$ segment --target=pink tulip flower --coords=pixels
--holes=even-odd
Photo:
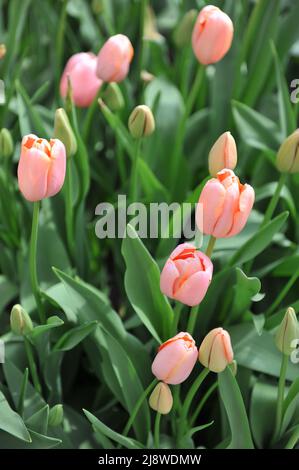
[[[88,107],[96,97],[102,83],[102,82],[96,75],[96,70],[97,58],[95,54],[91,53],[82,53],[75,53],[68,61],[63,72],[60,83],[60,93],[63,98],[65,98],[67,94],[68,84],[68,76],[70,79],[72,90],[73,100],[76,106],[81,107]]]
[[[18,168],[18,181],[20,190],[25,198],[29,201],[34,202],[56,195],[60,190],[64,182],[66,169],[66,153],[64,144],[59,139],[50,139],[50,141],[40,138],[32,134],[26,136],[22,138],[21,153]]]
[[[152,365],[152,372],[158,379],[168,384],[176,385],[181,383],[186,380],[191,373],[196,362],[197,361],[198,353],[194,340],[191,335],[185,332],[181,332],[161,345],[155,358]]]
[[[192,35],[192,45],[194,53],[200,63],[206,65],[215,63],[221,60],[229,50],[233,39],[233,24],[229,16],[222,11],[217,7],[212,5],[208,5],[201,10],[197,18]]]
[[[254,203],[255,194],[253,188],[247,184],[241,184],[238,178],[231,169],[225,169],[217,173],[217,177],[209,180],[205,185],[200,195],[199,202],[202,206],[198,206],[196,214],[196,219],[199,230],[205,234],[214,236],[216,238],[224,238],[233,236],[239,233],[245,226]]]
[[[109,38],[105,43],[99,52],[97,62],[97,76],[105,82],[120,82],[125,79],[129,71],[130,64],[134,54],[133,46],[127,36],[121,34],[117,34]]]
[[[204,297],[211,281],[213,272],[213,265],[210,259],[203,253],[198,250],[189,243],[183,243],[176,247],[176,249],[172,252],[161,273],[160,284],[161,291],[167,296],[177,300],[189,306],[194,306],[199,304]]]
[[[217,373],[221,372],[225,369],[227,365],[232,363],[234,355],[231,344],[230,336],[228,332],[222,328],[215,328],[208,333],[202,342],[199,349],[199,353],[198,357],[200,362],[206,367],[213,372]]]

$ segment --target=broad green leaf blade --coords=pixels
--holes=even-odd
[[[237,318],[248,309],[254,296],[259,292],[261,288],[261,284],[260,280],[256,277],[248,277],[240,268],[236,268],[236,282],[234,286],[234,298],[232,306],[230,312],[230,318]]]
[[[92,322],[87,322],[66,332],[57,342],[54,347],[53,351],[68,351],[72,349],[85,339],[88,335],[94,331],[98,323],[97,321],[90,321]]]
[[[131,449],[141,449],[144,447],[139,442],[132,439],[124,436],[114,431],[110,428],[88,411],[83,409],[83,411],[87,418],[95,429],[98,432],[102,433],[107,437],[111,439],[120,444],[126,448]]]
[[[21,417],[11,408],[2,392],[0,392],[0,429],[13,436],[17,438],[27,442],[31,442],[30,435]]]
[[[160,291],[160,272],[157,265],[133,228],[128,224],[126,237],[123,239],[122,248],[122,253],[126,263],[125,286],[128,297],[134,309],[146,327],[158,342],[161,343],[170,337],[173,317],[173,312],[167,299]]]
[[[266,249],[268,245],[272,242],[274,236],[282,227],[286,221],[288,217],[289,213],[286,211],[276,216],[273,220],[269,222],[263,227],[238,250],[233,256],[230,261],[231,267],[237,263],[239,264],[244,263],[256,257],[260,253]]]
[[[299,376],[292,384],[288,391],[287,395],[285,398],[283,405],[283,415],[285,416],[289,408],[294,401],[295,400],[299,398]]]
[[[258,334],[254,325],[251,322],[227,327],[231,337],[235,359],[239,365],[247,368],[276,378],[280,376],[281,356],[280,351],[276,348],[273,333],[272,335],[269,331],[263,330],[262,334]],[[287,371],[287,380],[293,380],[298,377],[298,365],[294,364],[290,361]]]
[[[250,421],[253,437],[255,442],[259,448],[264,448],[268,445],[270,440],[272,437],[275,424],[275,417],[277,397],[277,387],[264,381],[258,381],[254,386],[251,394],[250,413]]]
[[[4,433],[0,432],[0,449],[49,449],[57,447],[61,444],[62,440],[40,434],[30,429],[30,434],[31,442],[26,442],[20,441]]]
[[[237,382],[230,369],[228,367],[222,373],[218,374],[218,380],[220,395],[227,413],[231,431],[231,441],[228,448],[235,449],[252,449],[254,448],[247,416],[242,396]]]
[[[281,144],[282,138],[277,124],[265,116],[246,105],[237,101],[233,101],[232,104],[233,114],[236,126],[244,142],[254,148],[262,150],[268,150],[270,149],[276,152]]]
[[[46,405],[26,420],[26,424],[29,429],[41,434],[47,434],[48,427],[49,409],[49,405]]]

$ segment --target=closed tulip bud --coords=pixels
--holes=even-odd
[[[277,348],[285,355],[290,355],[295,350],[292,344],[294,340],[299,339],[299,328],[297,319],[296,314],[293,308],[289,307],[286,312],[284,318],[279,326],[277,331],[275,340]]]
[[[18,166],[18,181],[20,190],[25,198],[29,201],[34,202],[56,195],[60,190],[64,182],[66,169],[66,153],[64,144],[59,139],[50,139],[50,141],[40,138],[32,134],[26,136],[22,139],[20,160]]]
[[[212,5],[208,5],[201,10],[195,24],[192,35],[192,45],[194,53],[200,63],[206,65],[215,63],[221,60],[229,50],[233,39],[233,24],[229,16],[222,11],[217,7]]]
[[[148,106],[144,105],[138,105],[132,112],[129,118],[128,124],[129,130],[132,136],[136,139],[142,138],[142,137],[151,135],[155,129],[155,122],[154,117],[151,110]]]
[[[52,427],[56,427],[63,423],[63,405],[61,404],[57,404],[50,409],[49,416],[48,424]]]
[[[233,170],[236,166],[237,162],[237,150],[235,141],[233,137],[230,132],[225,132],[219,137],[212,147],[209,154],[209,171],[211,176],[216,177],[218,172],[224,169],[229,169]]]
[[[29,333],[29,332],[33,330],[33,325],[30,317],[27,312],[23,309],[21,305],[17,304],[12,308],[10,318],[11,330],[17,335],[25,335]]]
[[[228,332],[222,328],[215,328],[209,332],[202,342],[199,351],[199,360],[201,363],[203,365],[211,371],[217,373],[223,372],[227,366],[227,365],[232,363],[233,359],[233,352],[231,344],[230,336]]]
[[[97,60],[97,67],[96,72],[98,77],[105,82],[120,82],[124,80],[128,74],[130,65],[134,54],[134,49],[128,37],[122,34],[116,34],[118,35],[111,36],[105,43],[99,52]]]
[[[198,250],[192,245],[188,243],[184,243],[177,246],[168,259],[162,271],[160,279],[160,286],[162,293],[169,297],[179,301],[189,306],[194,306],[199,304],[204,298],[211,281],[213,272],[213,265],[210,259],[203,253]]]
[[[91,104],[96,97],[102,83],[102,82],[96,75],[97,56],[94,53],[75,53],[68,61],[63,72],[60,83],[60,93],[63,98],[67,98],[68,88],[68,80],[70,80],[72,92],[72,99],[75,105],[82,108],[87,107]]]
[[[171,391],[168,385],[162,382],[159,382],[154,389],[150,396],[149,400],[149,404],[151,408],[159,413],[163,414],[167,414],[171,411],[173,403],[173,399]]]
[[[152,372],[158,379],[168,384],[176,385],[185,381],[191,373],[196,362],[198,353],[194,340],[190,334],[183,332],[181,332],[161,345],[155,358],[152,365]]]
[[[247,184],[241,184],[238,178],[231,169],[225,169],[217,173],[216,178],[212,178],[206,183],[201,193],[196,214],[196,220],[199,230],[205,234],[214,236],[216,238],[227,238],[238,234],[245,226],[253,206],[255,195],[253,188]]]
[[[185,45],[189,44],[192,36],[192,32],[197,14],[197,10],[196,9],[192,9],[185,13],[185,14],[177,26],[174,32],[173,38],[176,45],[176,46],[180,48],[185,46]]]
[[[60,140],[64,144],[66,151],[66,156],[69,157],[73,156],[77,150],[77,143],[76,138],[68,118],[67,114],[63,108],[58,108],[55,113],[54,128],[54,137]]]
[[[279,171],[283,173],[295,173],[299,172],[299,128],[286,138],[280,147],[277,156],[276,161],[276,165]]]
[[[109,83],[103,94],[103,100],[112,111],[117,111],[123,108],[125,104],[123,95],[119,87],[116,83]]]
[[[0,157],[9,158],[13,153],[14,146],[11,134],[8,129],[4,128],[2,128],[0,132]]]

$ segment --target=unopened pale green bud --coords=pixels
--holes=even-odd
[[[129,118],[128,126],[132,136],[137,139],[142,137],[151,135],[155,129],[155,121],[151,110],[148,106],[144,105],[138,105],[132,112]]]
[[[58,108],[55,113],[54,130],[54,137],[58,139],[65,145],[67,157],[71,157],[76,153],[77,149],[77,143],[75,135],[73,131],[67,115],[63,108]]]
[[[49,426],[54,427],[58,426],[61,424],[62,424],[64,414],[63,411],[63,405],[61,404],[57,404],[51,408],[49,414],[49,418],[48,422]]]
[[[295,311],[292,307],[289,307],[286,312],[282,321],[277,331],[275,340],[277,348],[285,355],[290,355],[295,350],[293,345],[295,340],[299,339],[299,329],[298,322]]]
[[[21,305],[17,304],[12,308],[11,313],[10,320],[11,328],[14,333],[18,335],[25,335],[31,332],[33,328],[33,325],[30,317],[26,311],[25,311]]]
[[[154,389],[150,396],[149,400],[149,404],[151,408],[159,413],[163,414],[167,414],[171,411],[173,403],[173,399],[171,391],[169,387],[166,383],[159,382]]]
[[[283,173],[295,173],[299,172],[299,128],[286,138],[280,147],[277,156],[276,161],[276,165],[279,171]]]
[[[103,100],[112,111],[117,111],[123,108],[125,104],[123,95],[121,91],[119,86],[115,83],[114,82],[107,84],[107,88],[105,90],[103,94]]]
[[[6,128],[2,128],[0,132],[0,157],[8,158],[12,155],[14,146],[10,131]]]
[[[176,46],[180,48],[186,45],[191,43],[191,39],[192,33],[196,18],[198,13],[196,9],[192,9],[185,13],[185,14],[180,21],[177,26],[174,32],[173,37]]]

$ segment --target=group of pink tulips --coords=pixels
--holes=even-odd
[[[198,306],[203,301],[213,277],[213,264],[211,260],[214,244],[218,238],[226,238],[238,235],[245,226],[252,209],[255,197],[254,189],[248,184],[242,184],[234,171],[237,164],[237,150],[235,140],[229,131],[220,136],[211,149],[208,164],[211,178],[205,184],[201,192],[196,217],[196,221],[199,231],[210,237],[206,253],[201,252],[193,243],[183,243],[177,246],[166,261],[160,277],[160,287],[163,294],[177,302],[192,307],[188,331],[176,334],[160,346],[152,365],[152,371],[159,383],[155,380],[149,402],[151,407],[162,415],[170,412],[173,402],[172,394],[168,386],[181,384],[188,378],[198,360],[205,367],[205,373],[209,371],[219,373],[232,363],[234,356],[229,333],[221,327],[215,328],[207,334],[198,349],[192,336],[195,325]],[[134,53],[130,40],[121,33],[109,38],[99,52],[98,56],[91,53],[80,52],[69,59],[62,75],[60,85],[61,98],[66,98],[70,94],[74,104],[79,107],[89,107],[97,98],[103,83],[118,82],[126,79]],[[31,134],[23,137],[18,172],[19,188],[25,198],[32,202],[38,202],[45,198],[52,197],[61,190],[68,170],[67,159],[70,155],[62,132],[62,141],[57,138],[46,140]],[[222,59],[230,48],[233,36],[233,24],[229,17],[218,8],[213,6],[206,6],[199,14],[194,27],[192,38],[192,45],[195,56],[202,65],[215,63]],[[298,171],[298,150],[295,159],[291,166],[287,163],[285,147],[278,154],[277,166],[284,171]],[[293,145],[294,137],[290,136],[283,145]],[[129,128],[135,119],[135,115],[129,123]],[[145,122],[143,135],[147,135]],[[66,117],[65,126],[70,126]],[[154,120],[150,129],[154,130]],[[135,131],[130,129],[133,136]]]

